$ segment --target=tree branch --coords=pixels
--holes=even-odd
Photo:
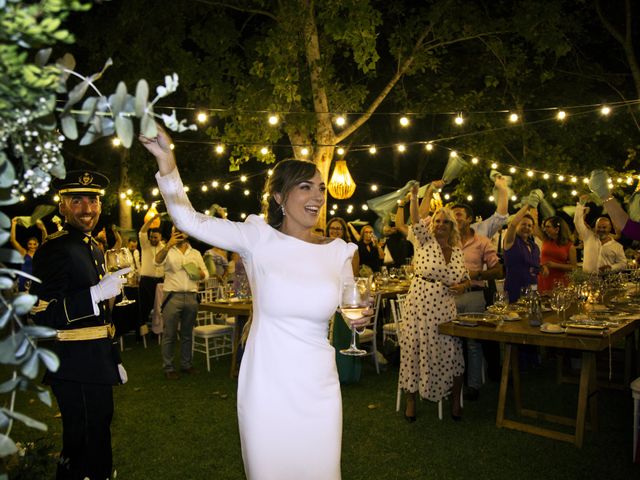
[[[193,0],[207,5],[220,7],[238,11],[245,13],[255,14],[265,16],[277,22],[279,21],[277,17],[270,12],[262,10],[257,9],[243,8],[236,5],[231,4],[223,2],[212,1],[206,0]]]
[[[640,65],[638,64],[632,39],[632,30],[631,26],[632,18],[632,8],[629,0],[625,0],[625,26],[626,30],[623,34],[617,30],[613,24],[605,17],[600,5],[600,1],[596,0],[595,4],[598,15],[605,28],[621,45],[626,56],[632,75],[638,97],[640,97]]]
[[[340,143],[364,124],[377,109],[382,102],[400,79],[410,67],[419,51],[423,46],[425,38],[431,31],[431,27],[428,27],[421,35],[414,46],[411,54],[398,69],[396,73],[373,101],[364,113],[354,122],[348,127],[336,136],[336,143]],[[501,32],[488,32],[469,36],[445,42],[431,43],[424,51],[432,50],[441,47],[496,34]]]
[[[339,143],[352,134],[368,120],[400,79],[409,68],[413,62],[417,53],[422,46],[426,37],[432,30],[429,25],[422,33],[416,42],[412,50],[411,54],[403,63],[378,95],[372,102],[367,109],[356,121],[351,124],[344,130],[340,134],[336,135],[336,143]]]

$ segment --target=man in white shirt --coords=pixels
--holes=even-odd
[[[164,272],[164,266],[155,264],[155,258],[158,252],[165,246],[159,229],[150,229],[150,225],[157,217],[151,217],[142,227],[139,232],[139,241],[141,249],[141,256],[139,274],[139,324],[144,325],[148,319],[154,304],[156,289],[157,284],[163,282]]]
[[[193,373],[192,354],[193,330],[198,309],[197,293],[198,289],[198,281],[204,280],[209,276],[201,254],[190,246],[187,235],[173,227],[171,238],[167,243],[156,255],[155,262],[164,266],[165,277],[163,290],[164,298],[162,309],[164,323],[162,343],[162,350],[163,370],[167,379],[174,380],[180,378],[173,364],[174,350],[178,328],[180,326],[180,372],[185,373]]]
[[[584,219],[586,207],[581,203],[578,203],[576,207],[574,218],[574,223],[577,231],[584,245],[583,252],[583,271],[587,273],[604,273],[618,271],[624,269],[627,264],[626,258],[622,245],[613,238],[611,234],[612,228],[611,220],[607,217],[599,217],[596,222],[595,227],[595,231],[591,230],[585,223]]]

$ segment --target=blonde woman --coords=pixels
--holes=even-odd
[[[464,364],[461,342],[459,338],[438,334],[438,325],[454,319],[456,315],[455,296],[464,293],[470,285],[469,275],[464,263],[464,256],[459,246],[460,238],[455,218],[449,208],[440,208],[432,216],[428,226],[419,218],[417,194],[418,186],[412,190],[411,203],[411,215],[412,225],[409,231],[409,239],[414,245],[414,276],[406,301],[407,318],[402,327],[401,346],[400,386],[406,393],[405,419],[413,423],[416,418],[416,394],[433,402],[441,401],[450,391],[452,400],[451,415],[454,420],[460,420],[462,413],[460,402]]]

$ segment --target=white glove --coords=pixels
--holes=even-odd
[[[126,370],[123,365],[123,364],[120,363],[117,365],[119,374],[121,381],[122,384],[126,384],[128,380],[128,376]]]
[[[94,303],[98,303],[113,298],[119,294],[123,285],[127,281],[125,277],[131,270],[130,266],[117,271],[106,274],[100,281],[99,283],[89,288]]]

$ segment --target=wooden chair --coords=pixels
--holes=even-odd
[[[368,355],[372,356],[374,361],[375,367],[378,374],[380,373],[378,357],[377,342],[377,325],[381,302],[381,294],[376,294],[374,301],[374,314],[371,321],[364,328],[364,332],[359,335],[359,344],[370,344],[368,351]]]
[[[399,331],[403,317],[402,311],[404,307],[404,300],[407,294],[399,294],[396,299],[390,299],[391,321],[383,324],[382,328],[383,336],[383,345],[387,339],[393,340],[396,345],[399,345]]]
[[[198,311],[196,319],[196,326],[193,331],[192,353],[196,352],[203,353],[206,359],[207,369],[210,373],[210,359],[232,354],[234,327],[229,325],[216,323],[217,317],[212,312]],[[217,294],[217,286],[197,292],[202,302],[210,302],[215,301]]]

